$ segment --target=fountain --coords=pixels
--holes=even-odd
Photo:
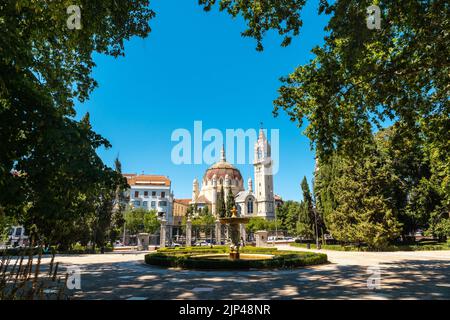
[[[240,260],[240,238],[241,240],[240,233],[240,224],[247,224],[250,219],[243,217],[238,217],[236,207],[233,207],[232,211],[231,209],[232,216],[228,218],[220,218],[219,220],[221,224],[229,225],[231,233],[230,237],[232,244],[230,248],[230,252],[229,257],[232,260]]]
[[[146,264],[169,267],[177,267],[185,269],[203,269],[207,270],[222,269],[236,270],[249,269],[261,269],[303,267],[309,265],[313,265],[322,264],[327,262],[327,256],[322,254],[300,252],[296,251],[278,251],[277,248],[253,248],[240,253],[240,225],[249,223],[250,218],[242,217],[238,217],[236,207],[231,210],[232,216],[219,219],[221,225],[229,225],[231,233],[230,236],[231,240],[230,253],[228,254],[226,248],[217,247],[206,250],[202,249],[183,248],[175,249],[165,249],[156,253],[150,254],[145,257]]]

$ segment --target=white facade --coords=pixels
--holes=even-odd
[[[127,177],[130,188],[127,192],[129,196],[129,205],[133,208],[140,208],[148,210],[156,210],[160,219],[164,218],[169,225],[173,224],[173,193],[172,193],[170,180],[161,178],[161,176],[139,175],[135,175],[130,178]]]
[[[207,205],[211,207],[213,215],[217,216],[218,211],[216,207],[217,195],[223,188],[225,201],[230,189],[234,196],[239,214],[245,216],[259,216],[270,220],[275,218],[274,209],[273,178],[272,171],[271,149],[263,130],[261,128],[258,140],[255,146],[255,160],[254,164],[255,188],[250,177],[247,183],[247,191],[244,187],[244,181],[239,170],[226,161],[224,149],[222,150],[221,159],[207,170],[203,178],[201,188],[197,179],[193,180],[192,204],[196,205],[200,208]]]

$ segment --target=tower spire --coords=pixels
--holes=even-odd
[[[221,162],[226,162],[225,148],[223,144],[222,146],[221,155]]]
[[[259,135],[258,139],[261,140],[265,140],[266,137],[265,136],[263,122],[260,122],[260,126]]]

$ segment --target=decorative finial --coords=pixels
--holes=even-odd
[[[237,210],[235,205],[231,210],[232,216],[232,218],[237,218]]]
[[[222,162],[226,162],[225,148],[223,144],[222,146],[221,155],[221,160]]]

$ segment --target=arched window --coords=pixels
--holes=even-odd
[[[251,199],[249,199],[247,203],[247,213],[249,214],[253,214],[253,200]]]

